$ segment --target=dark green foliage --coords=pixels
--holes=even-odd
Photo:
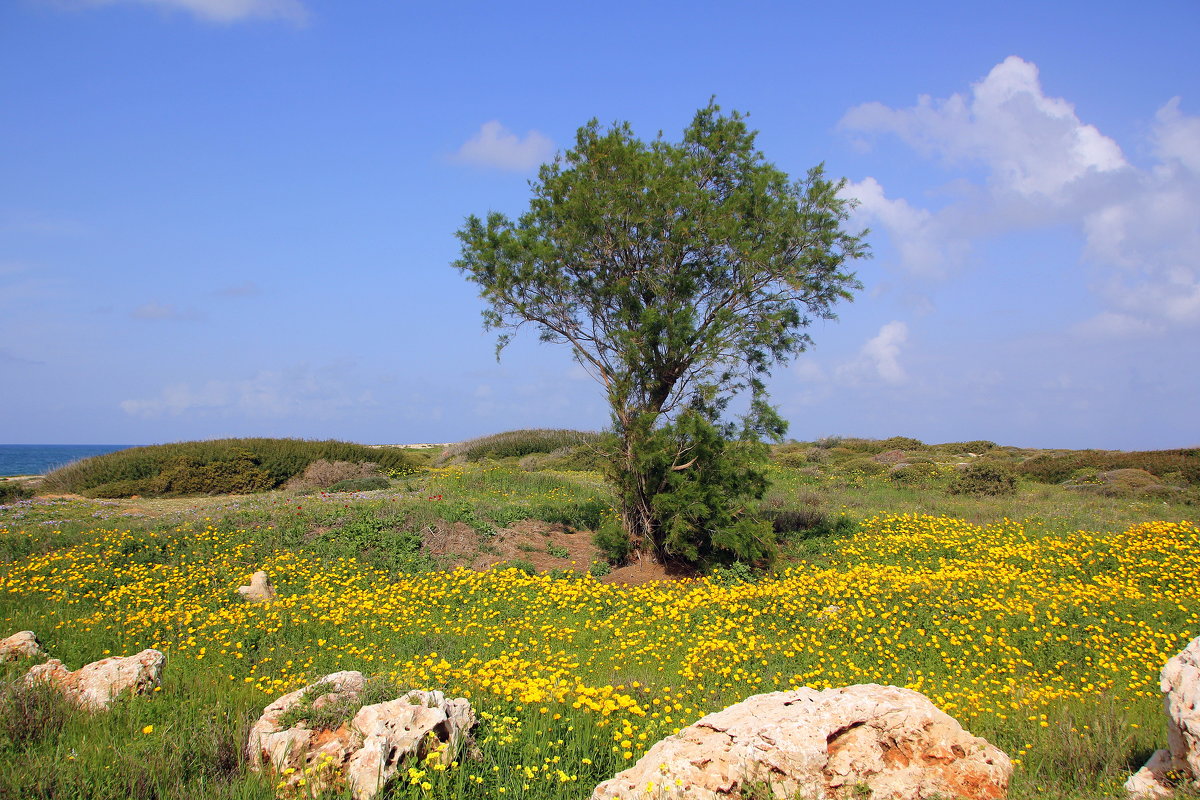
[[[563,429],[522,429],[476,438],[446,447],[434,462],[439,464],[489,459],[518,458],[532,454],[551,454],[569,447],[593,444],[601,438],[600,433]]]
[[[634,470],[613,469],[610,476],[619,493],[631,494],[649,486],[652,512],[657,523],[657,545],[665,559],[697,564],[730,563],[736,561],[767,563],[776,555],[770,523],[757,518],[749,504],[763,496],[768,485],[765,469],[767,446],[753,441],[729,440],[721,429],[695,411],[683,413],[678,421],[654,430],[641,449]],[[636,482],[636,486],[621,486],[625,482]]]
[[[779,439],[786,426],[767,402],[764,379],[774,365],[786,362],[812,344],[807,329],[815,319],[833,319],[832,307],[860,286],[846,266],[868,253],[862,237],[844,231],[853,204],[838,195],[845,182],[827,180],[820,166],[795,183],[764,158],[741,114],[724,115],[712,102],[698,111],[679,142],[637,140],[627,122],[604,129],[594,120],[578,130],[575,147],[541,168],[528,211],[515,222],[498,213],[469,218],[458,234],[463,249],[455,266],[480,287],[486,326],[507,330],[499,337],[499,350],[522,324],[533,323],[544,341],[570,344],[577,362],[606,389],[616,440],[607,452],[623,526],[637,546],[656,556],[681,560],[741,558],[756,561],[768,555],[767,530],[741,507],[761,480],[743,457],[747,446],[716,447],[688,416],[716,428],[732,397],[745,389],[751,394],[750,410],[737,439]],[[702,469],[689,448],[694,445],[705,451]],[[736,435],[722,426],[720,437]]]
[[[1121,469],[1141,469],[1159,477],[1175,472],[1187,483],[1200,485],[1200,449],[1177,449],[1173,450],[1128,452],[1091,450],[1060,453],[1041,453],[1023,461],[1015,467],[1021,475],[1042,483],[1060,483],[1070,479],[1075,471],[1084,468],[1106,471]]]
[[[374,462],[389,470],[410,469],[409,457],[402,448],[372,448],[347,442],[252,438],[189,442],[133,448],[87,459],[62,467],[46,476],[44,484],[46,490],[77,493],[95,497],[127,497],[132,495],[199,494],[259,491],[276,488],[291,478],[302,473],[314,461]]]
[[[403,516],[373,516],[365,512],[346,521],[339,527],[321,533],[310,545],[314,552],[325,557],[355,558],[364,563],[392,572],[414,572],[428,570],[437,565],[423,547],[420,532],[412,529]]]
[[[717,566],[712,568],[709,573],[710,579],[715,583],[726,586],[732,586],[752,582],[755,576],[753,568],[744,562],[736,561],[726,566]]]
[[[633,551],[633,545],[619,518],[614,516],[605,516],[593,534],[593,544],[604,553],[609,564],[622,565]]]
[[[353,492],[377,490],[387,488],[391,485],[389,479],[381,476],[356,478],[340,481],[329,487],[329,491],[334,492]]]
[[[23,481],[15,481],[0,479],[0,504],[10,503],[17,500],[26,499],[34,496],[34,491]]]
[[[953,494],[961,494],[987,496],[1002,496],[1016,494],[1016,478],[1011,469],[1004,464],[986,461],[977,461],[967,466],[952,479],[948,491]]]

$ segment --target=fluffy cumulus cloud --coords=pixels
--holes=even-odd
[[[1154,163],[1145,168],[1132,165],[1116,142],[1079,118],[1071,102],[1044,94],[1036,66],[1014,56],[996,66],[968,92],[937,100],[922,95],[913,107],[894,109],[873,101],[853,108],[842,118],[841,127],[855,135],[895,135],[922,155],[955,169],[984,168],[985,184],[968,186],[959,199],[933,212],[903,198],[890,197],[873,177],[847,186],[846,194],[860,201],[859,214],[888,233],[903,266],[916,275],[943,275],[964,259],[972,239],[1055,225],[1073,226],[1083,238],[1082,259],[1091,269],[1087,279],[1110,308],[1092,324],[1095,329],[1150,331],[1164,325],[1200,324],[1200,118],[1182,113],[1178,97],[1166,103],[1156,115],[1151,140]]]
[[[351,408],[373,405],[375,401],[369,391],[355,391],[350,388],[353,378],[344,364],[314,369],[304,364],[285,369],[261,371],[252,377],[239,380],[210,380],[201,384],[180,383],[167,386],[155,398],[122,400],[119,407],[129,415],[147,418],[170,416],[219,416],[325,418]]]
[[[892,321],[883,325],[877,334],[864,344],[856,358],[838,366],[834,374],[839,383],[850,385],[881,381],[890,385],[899,385],[907,382],[908,376],[900,361],[901,351],[908,339],[908,325],[901,321]]]
[[[276,19],[298,24],[306,23],[309,13],[301,0],[82,0],[82,5],[93,6],[104,6],[120,4],[135,4],[158,7],[169,10],[181,10],[208,21],[223,23],[232,23],[252,19]]]
[[[522,138],[505,128],[499,121],[493,120],[483,124],[478,132],[462,145],[452,159],[460,163],[516,171],[524,171],[532,169],[550,158],[554,152],[553,142],[536,130],[531,130]]]

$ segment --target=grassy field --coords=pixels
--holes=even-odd
[[[12,683],[29,665],[0,664],[0,797],[272,798],[273,781],[248,774],[242,751],[249,726],[271,699],[335,670],[356,669],[417,688],[439,688],[470,697],[480,715],[481,758],[404,781],[395,798],[580,798],[677,728],[751,694],[802,685],[821,687],[872,682],[914,687],[1016,760],[1012,797],[1117,797],[1123,779],[1166,739],[1156,675],[1164,662],[1200,632],[1200,531],[1186,490],[1115,497],[1021,479],[1010,496],[951,494],[951,470],[909,485],[877,470],[807,462],[775,467],[762,511],[807,523],[782,526],[783,560],[772,573],[747,580],[745,570],[631,585],[597,555],[584,533],[612,510],[610,493],[595,473],[522,469],[516,453],[507,459],[471,461],[394,478],[384,490],[125,500],[41,498],[0,506],[0,635],[31,628],[68,667],[153,646],[168,654],[162,691],[121,701],[108,715],[83,716],[49,693],[23,691]],[[259,568],[269,571],[280,597],[271,605],[241,604],[234,590]],[[504,562],[486,572],[455,567],[489,555]]]

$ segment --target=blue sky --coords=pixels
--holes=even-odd
[[[278,435],[380,442],[450,441],[518,427],[602,428],[609,421],[601,393],[560,348],[518,339],[497,365],[475,291],[450,265],[459,252],[454,234],[467,214],[525,209],[530,177],[587,119],[629,120],[639,134],[676,136],[711,95],[725,108],[748,112],[766,157],[794,176],[822,160],[860,203],[856,224],[871,226],[875,257],[858,269],[865,290],[832,321],[814,326],[815,348],[773,375],[771,390],[795,437],[908,435],[932,442],[978,439],[1040,447],[1161,448],[1200,445],[1200,52],[1197,2],[823,3],[366,3],[325,0],[10,0],[0,10],[0,443],[147,443],[222,436]]]

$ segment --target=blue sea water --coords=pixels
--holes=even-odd
[[[132,445],[26,445],[0,444],[0,476],[25,475],[40,475],[67,464],[81,459],[125,449]]]

